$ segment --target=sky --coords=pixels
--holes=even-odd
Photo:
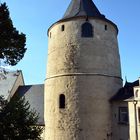
[[[12,67],[13,70],[22,70],[24,76],[25,84],[29,85],[32,84],[43,84],[46,77],[47,52],[48,46],[47,31],[50,26],[57,21],[62,18],[71,0],[12,0],[1,0],[2,3],[6,2],[9,9],[11,18],[16,29],[26,34],[27,39],[26,43],[27,51],[24,57],[16,66]],[[127,81],[132,82],[136,80],[140,77],[140,7],[139,9],[140,4],[140,0],[94,0],[95,5],[97,6],[100,12],[106,16],[106,18],[114,22],[118,26],[119,30],[118,38],[120,55],[121,59],[122,77],[125,82],[125,77],[127,77]]]

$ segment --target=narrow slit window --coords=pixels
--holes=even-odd
[[[136,90],[135,95],[136,99],[138,96],[138,90]]]
[[[82,27],[82,31],[81,36],[84,37],[93,37],[93,29],[92,24],[91,24],[87,22],[83,24]]]
[[[138,114],[139,124],[140,122],[140,106],[138,109]]]
[[[64,109],[65,107],[65,95],[63,94],[62,93],[59,97],[59,107],[60,109]]]
[[[50,33],[50,39],[51,37],[51,31]]]
[[[64,31],[65,30],[65,26],[63,24],[61,27],[61,31]]]
[[[105,25],[105,30],[107,30],[107,25]]]

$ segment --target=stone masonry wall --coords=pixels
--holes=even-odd
[[[47,74],[47,78],[45,82],[45,111],[44,115],[45,119],[45,139],[48,140],[107,140],[108,136],[112,133],[111,126],[111,108],[109,100],[116,92],[122,85],[121,77],[120,58],[118,49],[117,36],[117,32],[115,28],[110,24],[104,21],[99,20],[95,19],[91,19],[88,21],[92,24],[94,31],[94,36],[91,38],[81,38],[81,25],[85,23],[85,19],[76,19],[78,20],[73,20],[56,24],[49,31],[49,48],[48,53]],[[64,94],[66,99],[66,104],[65,109],[59,109],[59,98],[60,94]],[[61,31],[62,25],[64,25],[64,31]],[[105,30],[105,25],[107,25],[107,30]]]

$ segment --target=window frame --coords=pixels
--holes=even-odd
[[[118,120],[119,124],[128,124],[129,122],[128,108],[129,107],[119,107],[119,112],[118,116],[119,114]],[[124,120],[125,119],[127,120]]]

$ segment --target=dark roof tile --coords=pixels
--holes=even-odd
[[[134,87],[139,85],[139,80],[136,81],[132,83],[128,82],[125,83],[124,87],[123,87],[120,89],[119,90],[110,100],[111,101],[125,100],[130,98],[134,96],[133,87],[134,89]]]
[[[86,16],[92,17],[105,18],[105,16],[100,13],[100,12],[95,5],[92,0],[72,0],[62,19],[70,18],[75,17],[81,16],[85,16],[88,17]]]
[[[38,125],[44,125],[44,85],[42,84],[38,84],[40,85],[32,85],[20,86],[16,92],[16,94],[20,95],[21,97],[24,96],[26,100],[27,101],[28,101],[31,107],[31,109],[35,109],[39,115]]]

